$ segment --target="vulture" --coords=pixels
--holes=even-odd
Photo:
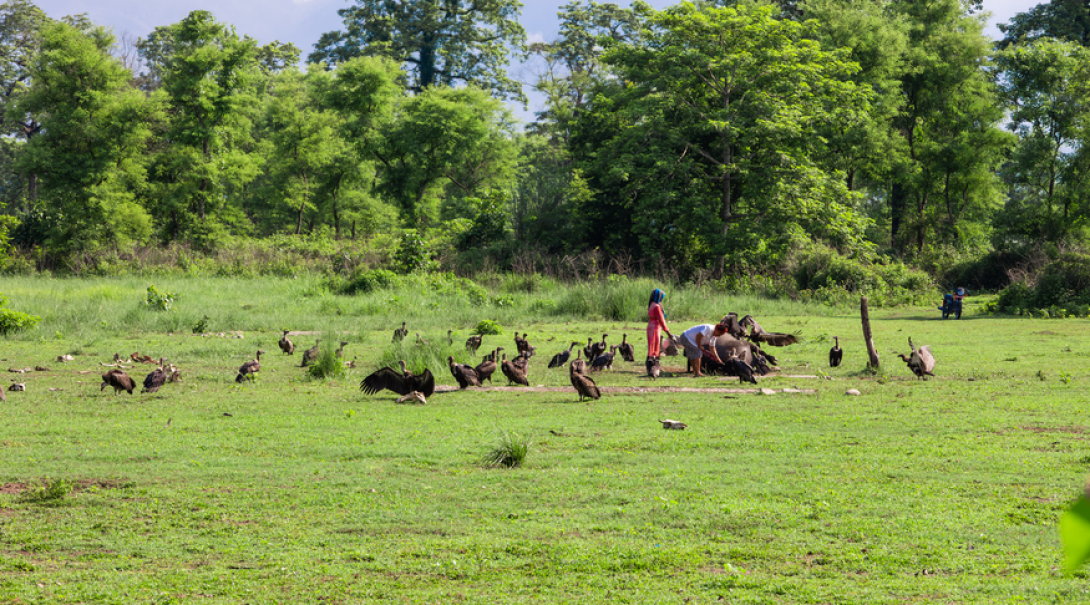
[[[753,362],[751,366],[754,372],[763,376],[772,371],[766,358],[766,356],[758,353],[753,355]]]
[[[588,397],[596,400],[600,398],[600,392],[594,381],[579,370],[574,361],[570,366],[570,381],[578,394],[581,402]]]
[[[634,362],[635,353],[634,348],[630,343],[627,343],[627,334],[622,334],[622,343],[618,346],[618,350],[625,362]]]
[[[254,376],[260,371],[260,356],[265,352],[262,350],[258,350],[256,354],[256,358],[241,365],[238,370],[238,374],[236,377],[236,383],[242,383],[248,376],[252,381]]]
[[[554,356],[548,365],[549,368],[554,368],[561,367],[567,363],[570,358],[571,353],[574,347],[579,345],[579,342],[576,341],[571,343],[568,349],[559,353]]]
[[[580,349],[577,353],[577,358],[571,362],[570,366],[572,370],[578,373],[582,374],[586,374],[586,362],[581,358],[582,352]]]
[[[797,335],[780,333],[770,333],[765,331],[750,315],[746,315],[740,322],[743,327],[748,325],[751,329],[750,333],[747,337],[751,342],[755,342],[768,344],[772,346],[785,346],[798,343]]]
[[[294,353],[295,347],[294,343],[288,338],[289,330],[284,330],[281,338],[278,342],[278,344],[283,353],[290,355]]]
[[[406,325],[406,322],[403,321],[400,328],[395,329],[392,340],[392,342],[400,342],[406,337],[408,333]]]
[[[605,369],[612,370],[612,365],[618,345],[612,345],[609,352],[605,352],[595,357],[590,366],[590,371],[599,371]]]
[[[528,371],[530,354],[526,352],[522,352],[514,357],[511,363],[525,375]]]
[[[746,332],[745,328],[739,321],[737,313],[731,312],[726,315],[722,318],[721,323],[727,326],[727,333],[737,339],[745,338]]]
[[[843,353],[842,349],[839,346],[839,340],[838,336],[834,336],[835,343],[829,352],[829,363],[830,367],[837,367],[841,364]]]
[[[521,384],[525,386],[529,386],[528,380],[524,369],[521,369],[512,362],[507,361],[505,352],[502,358],[501,368],[504,374],[508,379],[510,383],[514,383]]]
[[[156,393],[162,385],[167,381],[168,376],[165,370],[165,360],[160,358],[158,367],[146,376],[143,383],[144,387],[141,392],[144,393]]]
[[[899,354],[902,360],[906,362],[909,368],[914,372],[918,379],[926,380],[926,376],[934,376],[933,371],[936,362],[928,344],[927,345],[916,348],[909,337],[909,342],[911,350],[911,355],[906,357],[904,354]]]
[[[588,337],[588,341],[586,346],[582,350],[583,354],[585,355],[588,360],[593,360],[593,357],[591,353],[592,349],[593,341],[593,337]]]
[[[135,387],[134,381],[124,372],[118,369],[114,369],[108,371],[102,375],[103,382],[100,386],[100,392],[107,386],[112,386],[115,391],[115,395],[119,393],[123,390],[127,391],[131,395]]]
[[[754,369],[745,361],[739,358],[736,351],[732,349],[729,354],[729,356],[725,363],[728,368],[729,375],[734,375],[739,377],[739,383],[748,382],[753,384],[757,384],[754,375]]]
[[[448,340],[448,346],[452,346],[453,344],[453,337],[452,335],[453,331],[452,329],[448,329],[448,334],[447,332]]]
[[[603,334],[601,341],[590,345],[587,359],[591,361],[595,360],[600,355],[606,352],[608,348],[606,341],[608,334]]]
[[[658,356],[652,359],[649,370],[650,377],[654,378],[658,378],[661,374],[661,367],[660,362]]]
[[[434,377],[428,369],[417,375],[407,370],[405,360],[399,360],[403,371],[399,373],[391,367],[386,366],[372,373],[361,381],[360,390],[367,394],[375,394],[383,390],[389,390],[403,396],[415,392],[419,392],[426,396],[431,396],[434,392]]]
[[[474,369],[478,376],[479,380],[482,384],[486,380],[491,383],[491,376],[495,371],[499,365],[494,361],[497,352],[493,352],[492,359],[487,359],[478,364]]]
[[[528,353],[527,357],[532,357],[536,350],[536,347],[533,347],[527,340],[527,333],[523,333],[520,339],[516,332],[515,341],[518,353]]]
[[[487,361],[492,361],[498,363],[499,357],[499,352],[505,350],[505,347],[500,346],[493,351],[487,354],[482,357],[482,362]]]
[[[661,347],[662,355],[669,356],[676,356],[679,354],[678,343],[675,338],[662,337]]]
[[[469,337],[466,341],[466,348],[470,353],[472,355],[476,355],[476,352],[481,345],[483,340],[483,335],[479,334],[476,334]]]
[[[427,346],[428,342],[420,336],[418,332],[414,334],[416,338],[415,344],[418,346]]]
[[[474,368],[468,365],[455,363],[453,356],[448,356],[448,362],[451,373],[459,385],[460,389],[465,389],[469,386],[481,386],[480,380]]]
[[[312,348],[308,349],[304,352],[301,364],[301,367],[305,367],[313,363],[318,359],[320,352],[320,339],[317,339],[315,344]]]
[[[344,347],[349,343],[346,341],[341,341],[340,346],[336,351],[335,353],[336,357],[341,358],[343,358],[343,351]]]

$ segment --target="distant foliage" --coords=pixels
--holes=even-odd
[[[9,300],[4,296],[0,294],[0,334],[4,335],[34,327],[39,323],[40,317],[17,311],[5,308]]]
[[[394,261],[396,267],[399,272],[406,274],[421,271],[427,271],[434,268],[435,264],[431,257],[426,240],[420,235],[416,229],[406,229],[403,233]]]
[[[397,283],[398,276],[391,271],[383,269],[373,269],[359,272],[349,279],[344,282],[338,289],[340,293],[351,295],[363,293],[368,293],[385,289],[392,287]]]
[[[479,322],[474,331],[475,334],[488,335],[499,335],[503,334],[503,329],[497,322],[485,319]]]
[[[998,310],[1005,313],[1049,317],[1086,316],[1090,308],[1090,254],[1069,252],[1050,262],[1037,272],[1011,284],[1001,292],[998,298]]]
[[[925,272],[911,268],[898,261],[870,262],[841,256],[831,249],[816,248],[799,255],[794,264],[794,275],[799,295],[804,299],[841,304],[847,299],[865,295],[873,299],[872,304],[883,305],[917,303],[925,302],[934,298],[936,288],[931,277]]]
[[[155,285],[149,285],[147,289],[144,304],[149,308],[160,311],[170,311],[175,310],[175,294],[168,292],[160,292]]]

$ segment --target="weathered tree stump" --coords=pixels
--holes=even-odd
[[[871,330],[869,314],[867,296],[862,296],[860,305],[861,317],[863,334],[869,358],[868,367],[877,371],[880,367],[880,360],[874,345]]]

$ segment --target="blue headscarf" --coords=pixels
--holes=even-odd
[[[652,293],[650,299],[648,307],[655,303],[660,303],[664,300],[665,294],[663,290],[656,288]],[[663,316],[666,317],[665,311],[663,311]]]

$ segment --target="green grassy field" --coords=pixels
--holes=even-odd
[[[365,397],[357,386],[380,358],[392,356],[390,334],[403,319],[440,354],[457,351],[478,320],[493,319],[506,330],[483,344],[514,350],[513,331],[526,332],[539,351],[530,369],[531,385],[568,386],[567,370],[546,370],[547,359],[573,339],[626,333],[643,354],[643,323],[532,312],[573,294],[561,287],[507,297],[501,305],[474,306],[449,295],[403,292],[347,297],[324,292],[317,280],[159,279],[158,288],[178,293],[178,311],[157,313],[142,306],[146,279],[42,280],[3,278],[0,287],[13,308],[42,316],[39,328],[0,340],[0,369],[45,365],[50,370],[7,375],[28,385],[0,404],[0,603],[953,603],[1086,603],[1086,574],[1064,575],[1056,519],[1081,490],[1090,467],[1090,322],[980,316],[972,299],[964,319],[943,321],[932,307],[871,310],[883,373],[868,375],[857,311],[680,291],[666,298],[674,330],[732,311],[755,314],[766,329],[801,333],[803,344],[775,350],[782,371],[760,382],[778,393],[670,392],[656,387],[735,387],[736,379],[642,378],[642,360],[595,377],[602,386],[627,388],[581,404],[574,391],[478,390],[434,394],[424,406],[397,405],[391,392]],[[315,381],[275,347],[280,328],[343,334],[358,365],[344,380]],[[99,392],[101,364],[134,351],[168,358],[183,369],[185,379],[152,395]],[[480,459],[506,430],[532,440],[524,467],[487,469]],[[933,347],[937,378],[917,382],[893,352],[908,352],[907,338]],[[259,348],[268,351],[255,384],[235,385],[235,370]],[[829,369],[825,359],[835,333],[846,351],[843,367]],[[211,336],[191,335],[193,323],[207,315]],[[662,431],[661,418],[685,421],[686,431]],[[454,384],[445,367],[432,367],[442,385]],[[130,370],[138,384],[153,366]],[[305,349],[317,334],[294,338]],[[783,393],[790,386],[816,393]],[[459,340],[446,346],[447,328]]]

